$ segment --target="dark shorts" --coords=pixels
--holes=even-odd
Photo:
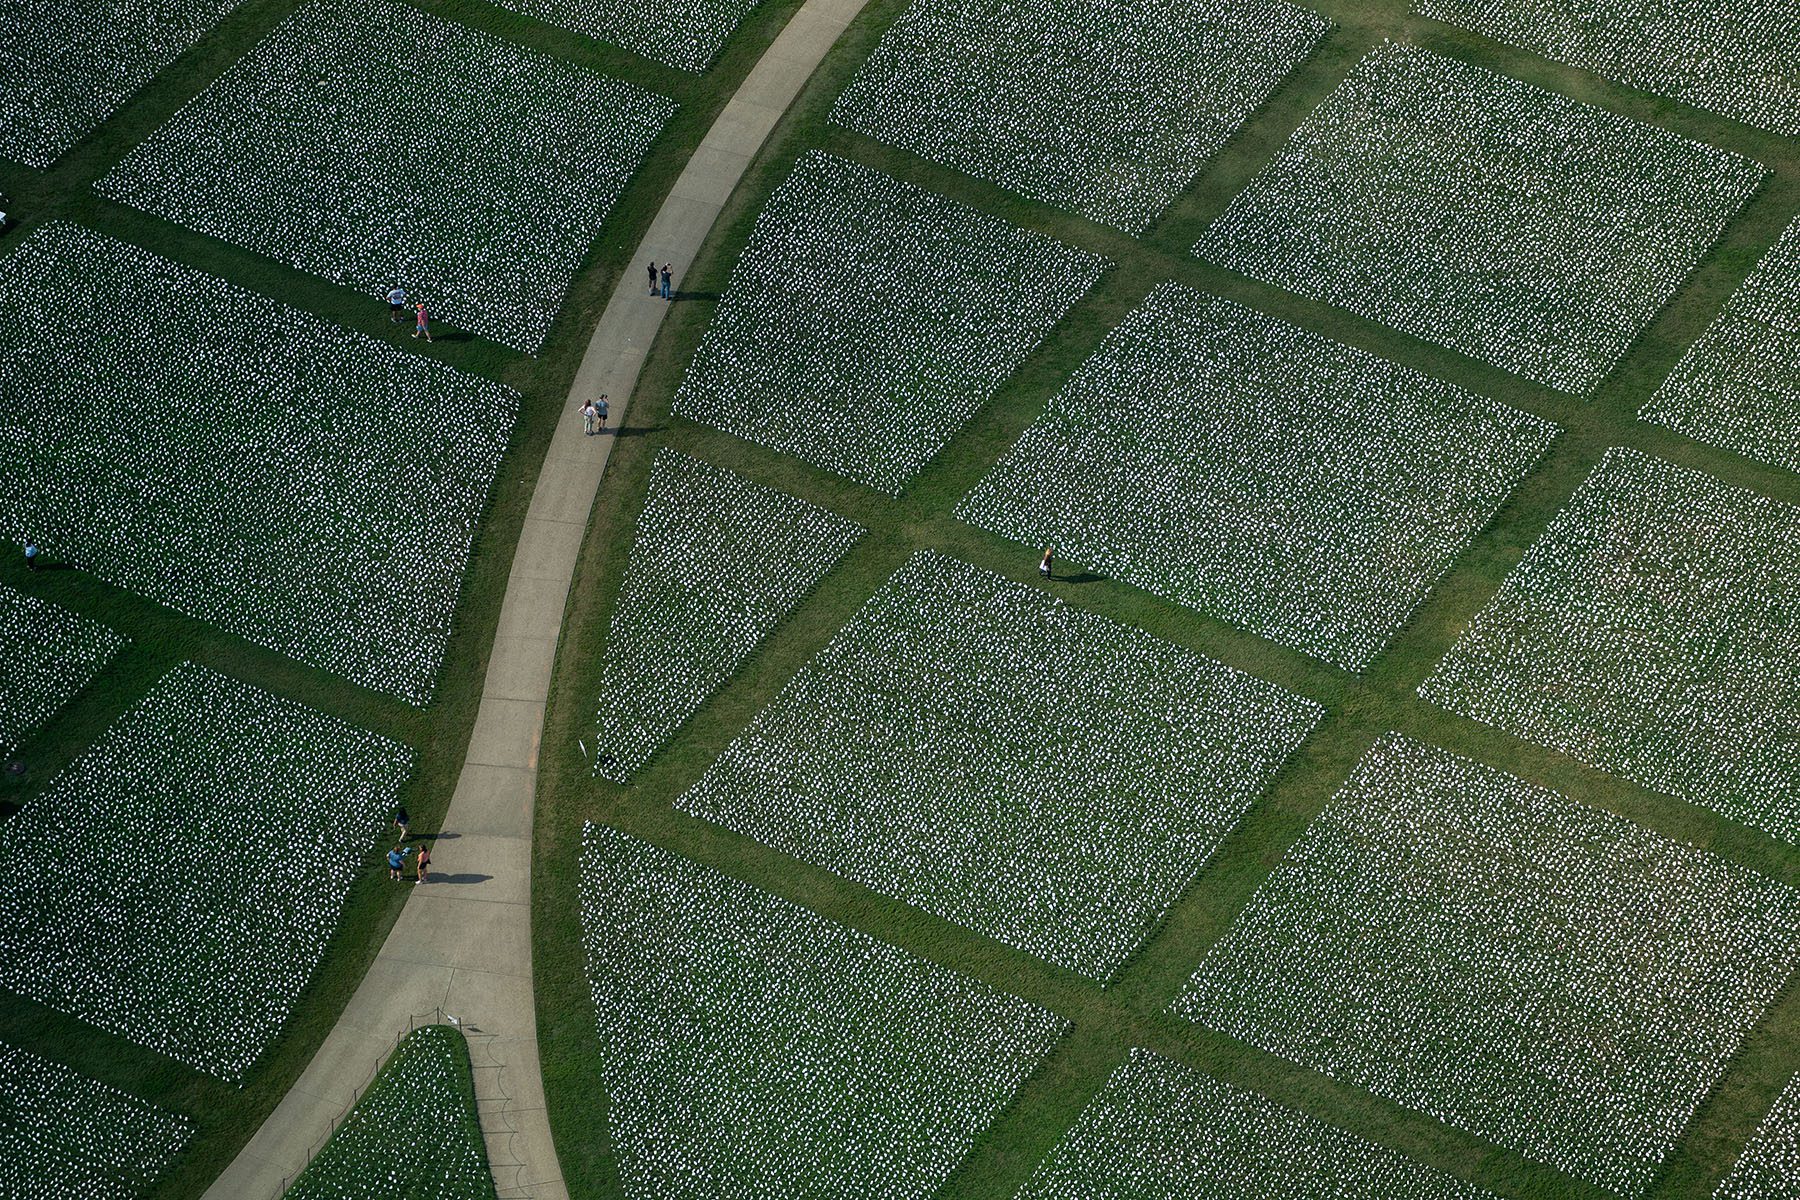
[[[390,304],[390,314],[398,314],[404,311],[404,306],[399,304]]]

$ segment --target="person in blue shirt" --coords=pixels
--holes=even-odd
[[[390,880],[402,880],[407,848],[401,845],[397,845],[387,853],[387,860],[390,871]]]
[[[40,549],[35,542],[28,539],[24,546],[24,556],[28,569],[35,571],[39,568]]]
[[[408,297],[404,289],[396,285],[389,293],[387,298],[390,310],[390,323],[399,323],[406,306]]]

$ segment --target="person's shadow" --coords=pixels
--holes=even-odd
[[[1086,570],[1072,574],[1057,574],[1053,572],[1048,578],[1052,582],[1078,585],[1106,581],[1108,577]]]
[[[491,880],[491,875],[475,873],[440,874],[434,872],[430,874],[428,886],[432,884],[456,884],[471,885]]]

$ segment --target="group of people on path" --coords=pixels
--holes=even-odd
[[[387,860],[391,881],[403,881],[405,861],[411,850],[406,844],[410,836],[409,830],[410,818],[405,806],[397,806],[393,815],[393,821],[399,832],[397,842],[387,855]],[[415,885],[428,882],[431,851],[429,843],[422,843],[418,848],[415,863]]]
[[[388,301],[391,323],[399,323],[408,303],[408,295],[404,288],[397,285],[388,293]],[[424,337],[430,343],[432,339],[429,327],[429,315],[423,301],[412,304],[416,322],[412,338]]]
[[[660,269],[653,260],[648,263],[649,294],[653,296],[659,295],[664,300],[672,300],[672,280],[671,263],[665,262]]]
[[[591,436],[604,433],[609,415],[609,407],[607,395],[603,393],[598,398],[584,402],[580,410],[584,420],[584,431],[586,435]]]

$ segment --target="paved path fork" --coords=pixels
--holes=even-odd
[[[591,338],[543,464],[514,558],[467,758],[433,852],[436,883],[411,889],[405,908],[338,1022],[295,1085],[206,1194],[206,1200],[273,1200],[307,1162],[416,1016],[456,1016],[469,1036],[483,1130],[502,1199],[567,1200],[547,1118],[538,1057],[532,984],[530,883],[535,774],[554,657],[576,561],[614,436],[586,437],[577,408],[580,400],[608,392],[615,425],[622,424],[639,371],[669,306],[648,296],[643,264],[674,262],[678,279],[688,268],[743,171],[826,53],[867,0],[805,0],[737,90],[686,165],[634,255]]]

